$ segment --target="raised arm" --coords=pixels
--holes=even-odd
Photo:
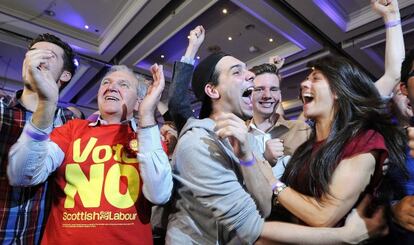
[[[198,26],[190,32],[189,37],[189,43],[185,53],[180,62],[176,62],[174,65],[173,78],[169,89],[168,104],[168,111],[174,122],[177,128],[178,135],[185,124],[188,118],[194,116],[192,111],[190,98],[188,95],[188,89],[193,75],[194,63],[194,59],[197,52],[204,40],[205,35],[205,31],[202,26]]]
[[[401,66],[405,56],[404,42],[400,18],[400,14],[397,0],[386,0],[385,2],[377,0],[371,0],[372,9],[382,16],[385,24],[386,34],[385,63],[385,70],[384,74],[375,84],[378,90],[382,96],[389,96],[400,79]]]
[[[315,198],[308,196],[302,194],[289,187],[282,191],[278,197],[278,201],[294,215],[309,225],[319,227],[329,227],[334,225],[349,212],[358,199],[360,195],[369,183],[372,175],[375,169],[375,160],[374,153],[363,153],[341,161],[333,174],[329,187],[331,194],[327,194],[323,195],[321,201],[318,202]]]
[[[171,195],[173,185],[172,178],[171,167],[169,163],[168,157],[162,148],[160,132],[154,116],[156,107],[159,102],[163,90],[165,86],[165,81],[163,71],[163,67],[156,64],[151,67],[151,71],[153,76],[153,82],[150,86],[146,95],[141,103],[140,103],[138,111],[138,123],[139,127],[138,132],[139,152],[138,157],[140,162],[139,167],[141,176],[143,180],[143,193],[148,200],[155,204],[162,204],[167,202]]]
[[[30,86],[33,91],[37,93],[38,99],[37,107],[33,114],[32,121],[27,123],[18,141],[12,147],[9,152],[9,163],[7,171],[8,173],[10,184],[22,186],[35,185],[45,181],[49,175],[60,165],[63,159],[64,155],[60,148],[54,143],[49,140],[49,134],[51,134],[54,115],[57,107],[58,95],[58,86],[56,82],[59,78],[50,70],[49,63],[55,54],[48,50],[38,49],[27,51],[23,67],[23,78]]]

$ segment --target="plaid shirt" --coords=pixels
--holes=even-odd
[[[0,97],[0,194],[0,244],[38,244],[45,222],[47,216],[48,204],[46,200],[51,200],[46,198],[47,192],[47,182],[37,186],[23,188],[21,187],[13,187],[9,185],[7,175],[8,153],[10,148],[18,139],[27,120],[31,120],[32,112],[23,107],[18,101],[21,95],[22,91],[18,91],[15,97],[5,96]],[[56,111],[53,127],[60,126],[70,119],[73,119],[73,113],[66,109],[60,108]]]

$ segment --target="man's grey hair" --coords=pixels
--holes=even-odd
[[[147,92],[148,87],[148,83],[144,77],[136,73],[131,69],[128,67],[124,65],[114,65],[108,70],[104,77],[106,77],[112,73],[114,72],[121,71],[127,72],[131,74],[132,76],[136,78],[138,82],[136,83],[137,93],[139,99],[143,99],[145,96]]]

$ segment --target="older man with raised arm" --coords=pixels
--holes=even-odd
[[[26,186],[35,185],[44,181],[53,173],[52,187],[53,191],[53,202],[41,244],[55,244],[59,243],[72,244],[79,243],[120,244],[152,244],[150,220],[150,202],[160,204],[168,201],[172,187],[172,177],[168,158],[162,149],[159,130],[154,117],[154,112],[164,86],[164,78],[162,66],[154,65],[151,69],[154,81],[145,97],[145,84],[143,78],[137,78],[131,70],[124,66],[113,66],[102,80],[98,93],[99,118],[93,122],[85,120],[73,120],[61,127],[52,131],[51,124],[57,101],[57,87],[49,79],[42,83],[32,82],[32,86],[40,98],[39,104],[33,115],[32,121],[26,125],[18,141],[12,148],[9,154],[8,176],[12,185]],[[138,126],[132,114],[138,109]],[[47,69],[39,68],[46,78],[49,75]],[[47,54],[39,58],[47,59]]]

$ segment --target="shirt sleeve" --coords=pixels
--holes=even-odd
[[[138,133],[139,151],[138,155],[140,174],[143,181],[143,192],[146,198],[151,202],[155,204],[162,204],[167,202],[171,195],[173,185],[172,178],[171,168],[168,157],[162,148],[160,132],[157,125],[152,127],[139,129]]]
[[[175,62],[174,67],[172,81],[170,85],[168,97],[168,111],[176,126],[179,135],[181,130],[189,118],[194,116],[191,106],[191,99],[188,93],[188,89],[193,75],[194,66],[187,63],[181,62]]]
[[[64,154],[58,145],[49,139],[48,137],[44,140],[37,140],[30,136],[33,132],[37,135],[44,135],[46,136],[50,134],[51,128],[45,130],[41,130],[37,128],[29,121],[25,126],[21,135],[16,143],[11,148],[9,152],[9,163],[7,167],[7,171],[10,183],[13,186],[31,186],[39,184],[45,181],[51,173],[55,171],[61,164],[64,158]]]

